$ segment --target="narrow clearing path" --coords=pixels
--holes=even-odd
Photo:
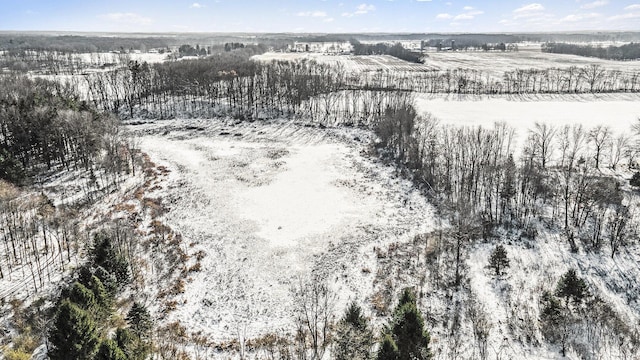
[[[411,184],[394,176],[393,169],[363,154],[367,147],[358,140],[371,135],[363,131],[307,128],[280,122],[269,124],[226,124],[220,120],[198,120],[187,126],[186,121],[169,121],[132,127],[141,137],[141,147],[157,164],[166,166],[171,172],[158,194],[170,208],[162,221],[183,235],[188,253],[206,252],[200,271],[191,274],[176,309],[164,321],[178,320],[192,332],[201,331],[211,339],[221,341],[236,338],[238,330],[246,327],[248,338],[279,330],[292,331],[292,289],[300,278],[313,273],[325,278],[338,294],[336,312],[353,299],[365,304],[372,292],[377,262],[374,248],[400,241],[410,241],[417,234],[431,229],[432,211],[425,199],[412,189]]]

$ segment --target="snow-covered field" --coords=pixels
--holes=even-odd
[[[527,136],[529,130],[533,130],[536,122],[549,124],[556,127],[567,125],[580,124],[587,130],[598,125],[609,126],[616,135],[624,134],[629,135],[633,124],[638,122],[640,115],[640,94],[601,94],[553,95],[493,96],[452,95],[437,95],[421,94],[416,97],[416,107],[421,114],[430,113],[443,123],[458,126],[476,126],[480,125],[490,127],[497,122],[503,122],[516,130],[514,147],[520,148]]]
[[[608,70],[618,70],[622,72],[640,72],[640,61],[616,61],[570,55],[545,53],[533,51],[503,52],[479,52],[430,52],[424,64],[411,63],[386,55],[370,55],[366,56],[346,55],[327,55],[316,53],[279,53],[271,52],[253,57],[260,61],[283,60],[293,61],[304,59],[312,59],[321,63],[340,64],[347,70],[351,71],[366,72],[378,71],[382,69],[398,71],[418,71],[463,69],[481,71],[500,80],[504,72],[520,69],[534,69],[567,68],[572,66],[581,67],[597,64]]]
[[[180,305],[162,321],[170,322],[178,320],[191,332],[201,332],[213,341],[226,341],[236,338],[239,330],[246,328],[248,338],[278,331],[293,332],[292,288],[312,273],[325,279],[337,294],[336,313],[341,312],[347,301],[354,300],[366,304],[372,292],[376,263],[375,247],[386,247],[390,242],[411,240],[415,234],[432,229],[432,211],[426,200],[415,191],[408,182],[397,178],[391,167],[382,165],[361,154],[367,147],[355,137],[368,136],[365,132],[311,128],[280,122],[269,124],[238,124],[230,126],[221,120],[177,120],[132,127],[141,136],[141,147],[158,166],[166,166],[170,173],[161,190],[155,192],[171,209],[161,220],[183,236],[190,255],[203,251],[206,255],[201,262],[201,271],[192,273],[184,292],[176,298]]]

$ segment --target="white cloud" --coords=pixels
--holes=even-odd
[[[608,4],[610,2],[607,0],[599,0],[585,4],[580,7],[583,9],[591,9],[604,6]]]
[[[415,0],[418,2],[430,2],[433,0]]]
[[[295,15],[297,16],[302,17],[326,17],[327,15],[327,13],[323,11],[306,11],[304,12],[299,12]]]
[[[199,3],[196,2],[194,3],[191,5],[190,4],[190,8],[201,8],[205,7],[205,6]]]
[[[622,20],[626,20],[631,19],[640,18],[640,13],[627,13],[625,14],[612,16],[607,19],[607,20],[611,21]]]
[[[453,20],[471,20],[475,18],[476,16],[484,14],[484,11],[478,10],[473,9],[475,8],[468,6],[466,6],[462,9],[467,10],[467,12],[459,14],[454,17],[453,16]]]
[[[329,23],[334,21],[334,18],[327,18],[322,21]]]
[[[474,7],[470,6],[466,6],[462,8],[464,9],[462,10],[469,11],[474,9]]]
[[[114,22],[124,24],[147,25],[152,23],[152,19],[133,13],[109,13],[107,14],[100,15],[101,18]]]
[[[454,20],[470,20],[474,19],[474,17],[473,15],[465,14],[461,14],[454,17]]]
[[[602,15],[595,13],[592,13],[588,14],[572,14],[560,19],[560,22],[577,22],[581,21],[588,20],[600,17]]]
[[[624,9],[629,11],[634,10],[640,10],[640,4],[634,4],[630,5],[624,8]]]
[[[539,11],[545,10],[544,6],[542,4],[536,3],[530,3],[532,4],[525,5],[513,11],[515,13],[540,12]]]
[[[453,16],[447,13],[441,13],[436,16],[436,19],[449,19],[453,18]]]
[[[358,5],[357,9],[355,13],[356,14],[365,14],[369,12],[377,10],[376,9],[376,7],[374,5],[368,4],[363,3],[363,4]]]
[[[356,9],[354,13],[345,12],[341,14],[344,17],[352,17],[356,15],[363,15],[376,10],[375,6],[371,4],[362,3],[356,7]]]

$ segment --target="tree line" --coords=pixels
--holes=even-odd
[[[154,64],[135,62],[109,71],[87,74],[82,82],[73,84],[87,89],[87,97],[97,108],[131,118],[135,116],[162,118],[185,116],[201,117],[230,116],[242,119],[255,119],[282,116],[303,116],[318,122],[329,123],[345,119],[350,123],[368,123],[371,113],[382,113],[387,104],[397,98],[398,94],[410,92],[460,94],[498,94],[635,92],[640,91],[640,73],[607,70],[598,64],[579,67],[536,69],[519,69],[505,72],[502,78],[493,77],[480,70],[461,69],[414,71],[378,71],[370,73],[350,73],[341,65],[319,63],[305,60],[297,62],[279,61],[264,63],[254,61],[249,57],[264,50],[245,46],[245,48],[220,53],[204,58]]]
[[[611,60],[636,60],[640,59],[640,43],[631,43],[618,46],[613,45],[607,46],[582,45],[576,44],[551,42],[553,43],[544,43],[542,46],[542,51],[547,53],[566,54],[597,58]]]
[[[432,116],[418,116],[409,103],[397,108],[388,108],[375,126],[383,151],[397,162],[419,186],[425,190],[456,226],[461,242],[481,238],[488,239],[497,226],[520,229],[525,237],[535,238],[537,224],[545,224],[548,228],[562,230],[567,242],[575,251],[582,248],[598,252],[607,244],[611,257],[635,236],[633,221],[635,215],[619,180],[612,176],[605,176],[601,171],[605,168],[614,170],[623,164],[632,168],[637,162],[637,150],[632,138],[623,134],[614,136],[610,128],[603,126],[588,128],[578,125],[556,127],[546,124],[538,124],[530,130],[521,154],[517,154],[513,145],[514,129],[498,122],[493,128],[475,127],[457,127],[441,125]]]
[[[351,43],[353,50],[353,55],[389,55],[413,63],[422,63],[423,55],[411,51],[404,48],[400,42],[390,46],[384,43],[368,44],[363,44],[352,38]]]

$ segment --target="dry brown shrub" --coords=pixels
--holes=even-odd
[[[201,264],[198,260],[198,262],[192,266],[188,269],[188,272],[197,272],[201,271]]]

